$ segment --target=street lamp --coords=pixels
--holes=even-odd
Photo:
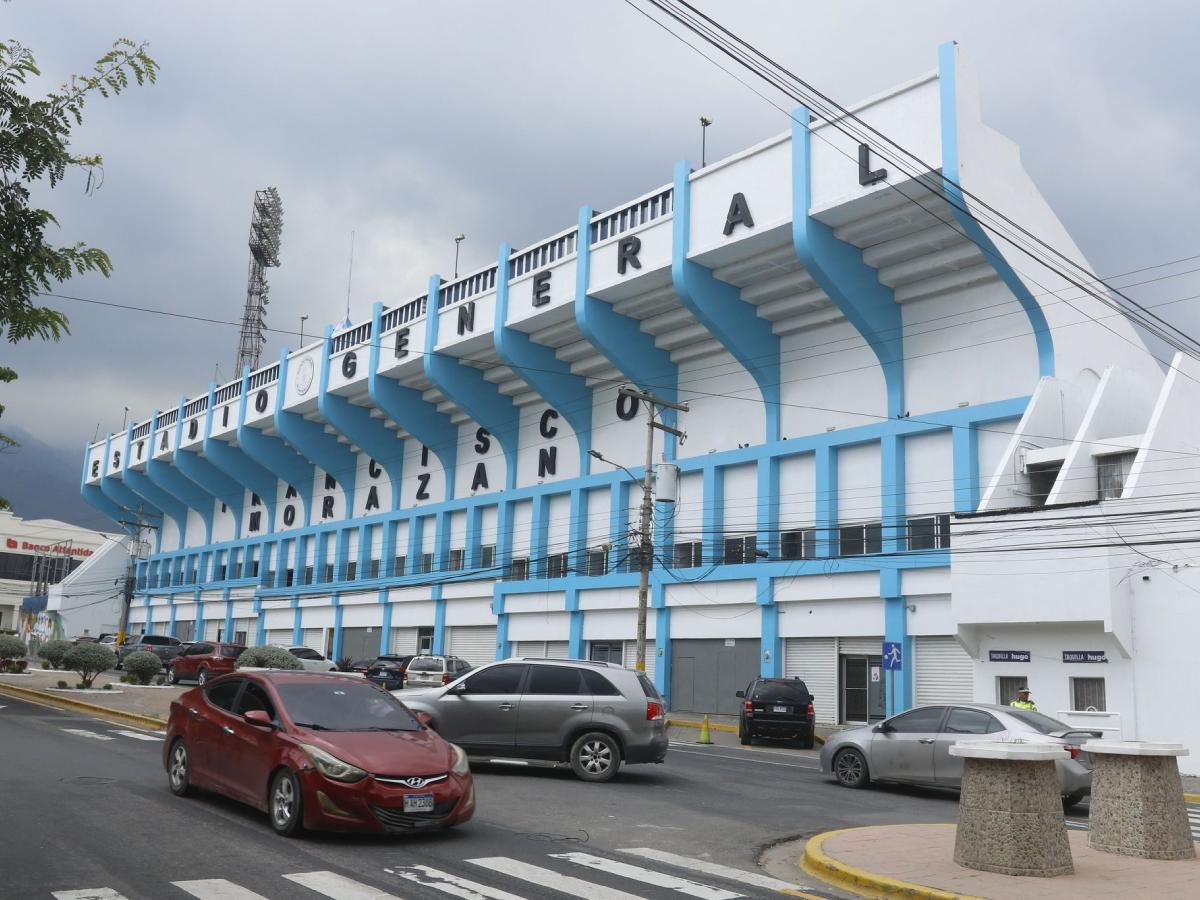
[[[645,654],[649,577],[652,562],[653,542],[651,531],[651,523],[653,508],[653,449],[655,429],[670,433],[682,440],[686,435],[679,430],[656,421],[657,408],[660,406],[685,412],[689,410],[687,404],[678,404],[623,385],[619,390],[619,394],[644,402],[648,411],[647,438],[644,475],[642,481],[643,494],[640,519],[639,578],[636,643],[636,671],[645,672]],[[636,476],[625,466],[605,458],[593,448],[588,454],[627,473],[633,481],[637,481]]]
[[[465,239],[465,235],[461,233],[454,237],[455,245],[455,252],[454,273],[453,277],[457,279],[458,275],[459,253],[461,244]]]
[[[701,168],[705,167],[706,163],[706,128],[712,124],[712,120],[704,116],[700,116],[700,123],[702,130],[702,149]]]
[[[300,315],[299,347],[303,347],[304,343],[304,326],[306,321],[309,316],[307,315]]]

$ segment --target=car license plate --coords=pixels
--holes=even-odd
[[[406,813],[426,813],[434,811],[434,797],[432,793],[415,794],[404,796],[403,811]]]
[[[788,713],[790,708],[787,706],[781,706],[777,705],[773,707],[773,713],[781,713],[785,714]]]

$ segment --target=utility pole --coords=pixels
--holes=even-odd
[[[156,527],[145,522],[143,516],[143,512],[141,508],[135,510],[125,510],[136,514],[136,520],[120,520],[119,524],[124,525],[134,524],[137,531],[131,535],[130,551],[123,588],[123,605],[117,633],[116,645],[118,649],[125,641],[136,582],[136,566],[138,559],[142,557],[143,531]]]
[[[648,412],[645,469],[642,481],[643,494],[640,517],[639,576],[636,641],[636,671],[644,673],[645,669],[649,579],[653,558],[653,537],[652,528],[653,506],[653,461],[654,433],[656,429],[674,435],[682,441],[687,435],[683,432],[657,421],[658,406],[685,412],[690,410],[686,404],[678,404],[623,385],[619,390],[619,394],[644,402]],[[595,458],[623,469],[633,478],[632,473],[619,464],[606,459],[597,451],[592,450],[588,453]]]

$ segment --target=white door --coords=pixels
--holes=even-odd
[[[811,637],[807,638],[785,638],[784,676],[797,677],[804,681],[812,695],[816,721],[824,723],[836,723],[838,714],[837,691],[837,671],[838,659],[834,638]]]
[[[389,644],[389,654],[394,655],[408,655],[417,653],[417,643],[418,629],[414,627],[398,627],[392,628]]]
[[[495,625],[487,626],[455,626],[447,628],[446,653],[464,659],[473,666],[479,666],[496,660],[497,640],[497,630]]]
[[[915,680],[914,688],[916,705],[966,703],[972,702],[974,695],[974,664],[972,659],[953,636],[917,636],[914,641],[915,668],[914,672]]]

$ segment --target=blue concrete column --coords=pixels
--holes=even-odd
[[[757,464],[757,498],[756,521],[757,528],[756,547],[761,550],[766,551],[771,559],[778,559],[780,554],[779,523],[779,459],[775,457],[760,458]]]
[[[586,659],[586,650],[583,635],[584,612],[579,609],[579,590],[575,587],[568,587],[565,592],[565,601],[564,606],[569,615],[568,657],[574,659]]]
[[[724,471],[723,467],[711,464],[705,464],[702,475],[704,504],[703,515],[703,561],[707,566],[723,561],[724,553]]]
[[[223,640],[230,643],[233,639],[233,603],[230,589],[226,588],[224,591],[225,615],[223,633]]]
[[[816,494],[815,501],[816,555],[822,559],[838,555],[838,506],[837,499],[838,485],[837,448],[829,445],[822,445],[815,448],[815,478]]]
[[[609,531],[612,547],[609,552],[608,571],[616,571],[621,565],[626,563],[632,548],[629,544],[629,531],[628,510],[630,482],[622,480],[613,483],[610,488],[610,524]]]
[[[381,632],[379,648],[380,656],[390,653],[390,632],[392,628],[393,605],[390,601],[389,590],[385,588],[380,591],[380,601],[383,606]]]
[[[262,608],[262,603],[261,599],[256,599],[253,605],[253,609],[256,619],[255,644],[260,645],[265,643],[265,614]]]
[[[884,641],[901,643],[902,659],[902,669],[893,673],[885,673],[885,678],[889,678],[886,711],[889,716],[912,707],[913,689],[913,641],[907,630],[907,599],[901,594],[900,573],[898,569],[880,571],[880,593],[884,603]]]
[[[445,651],[445,637],[446,601],[442,594],[442,586],[434,585],[431,591],[435,603],[434,618],[434,631],[432,645],[432,655],[442,655]]]
[[[340,603],[340,597],[336,593],[332,598],[332,602],[334,606],[334,627],[331,658],[335,661],[341,656],[343,621],[343,614],[344,610]]]
[[[880,453],[881,471],[881,499],[882,545],[883,553],[893,556],[892,565],[898,565],[895,554],[907,548],[905,459],[904,437],[893,433],[884,435],[881,439]]]
[[[172,637],[176,637],[176,612],[175,597],[171,595],[168,599],[169,610],[168,631],[168,635]]]
[[[664,699],[666,706],[670,710],[672,700],[670,692],[672,660],[670,632],[670,608],[656,603],[654,612],[656,624],[654,684]],[[662,599],[663,586],[660,584],[655,586],[656,599]]]
[[[954,512],[973,512],[978,509],[980,501],[979,485],[980,481],[978,443],[978,432],[974,423],[952,426],[952,445],[954,488]]]
[[[760,606],[760,626],[761,630],[760,649],[760,674],[764,677],[783,677],[783,641],[779,633],[779,609],[773,598],[773,579],[769,576],[760,576],[756,579],[758,602]]]
[[[547,556],[549,496],[545,494],[538,494],[531,499],[532,507],[529,559],[529,578],[545,578],[547,574]]]
[[[303,638],[303,630],[302,626],[303,610],[299,605],[298,600],[293,601],[294,616],[292,641],[294,645],[301,645]]]

